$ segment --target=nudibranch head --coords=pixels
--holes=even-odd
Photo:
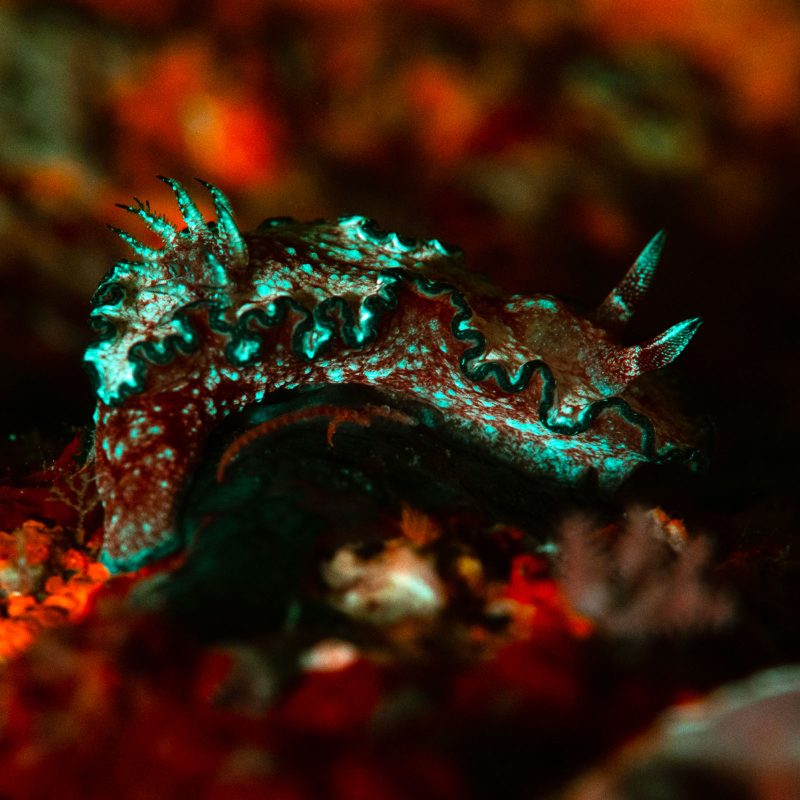
[[[98,484],[106,511],[105,563],[114,570],[131,569],[181,546],[175,529],[176,497],[196,466],[208,433],[219,421],[280,391],[302,391],[334,384],[359,384],[379,391],[389,407],[405,398],[431,410],[423,424],[438,426],[526,472],[572,485],[593,473],[602,485],[615,486],[643,462],[696,461],[696,433],[643,374],[668,365],[687,346],[701,320],[687,319],[640,346],[621,346],[616,337],[649,285],[665,238],[658,233],[618,285],[591,316],[580,315],[566,302],[547,295],[507,295],[462,267],[462,252],[434,240],[417,242],[382,230],[361,215],[303,224],[288,218],[268,219],[253,234],[240,233],[227,200],[217,188],[201,182],[212,195],[217,219],[207,223],[182,185],[164,178],[174,191],[187,226],[180,231],[141,202],[128,208],[165,241],[162,249],[148,248],[128,233],[117,231],[139,258],[117,263],[102,281],[94,298],[91,322],[100,335],[84,355],[97,390],[96,431]]]

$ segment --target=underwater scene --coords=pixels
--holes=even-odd
[[[797,234],[800,218],[800,7],[791,0],[36,0],[0,3],[0,610],[0,799],[262,800],[787,800],[800,796],[800,560],[800,409]]]

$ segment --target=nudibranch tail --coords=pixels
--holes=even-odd
[[[597,320],[609,328],[620,327],[628,322],[635,312],[636,307],[648,291],[660,259],[666,238],[666,231],[660,230],[651,240],[637,258],[619,284],[612,290],[599,307],[596,313]]]
[[[436,240],[418,241],[380,230],[371,220],[358,216],[302,224],[286,217],[267,220],[253,234],[240,232],[225,194],[200,180],[211,196],[217,219],[207,223],[186,190],[175,180],[163,178],[174,191],[187,227],[179,232],[143,204],[127,208],[164,239],[163,249],[150,249],[125,232],[119,233],[142,261],[118,263],[103,280],[95,296],[91,320],[100,335],[84,357],[95,379],[98,486],[106,509],[105,563],[113,570],[132,569],[181,545],[176,532],[177,497],[199,463],[208,434],[223,419],[277,395],[340,384],[358,384],[378,393],[392,405],[407,398],[431,410],[430,423],[528,473],[572,484],[593,473],[602,485],[614,486],[641,463],[696,460],[696,429],[637,378],[668,364],[685,348],[699,326],[699,319],[689,319],[640,346],[624,348],[596,319],[604,316],[611,327],[627,319],[648,285],[664,239],[657,234],[594,318],[582,317],[566,302],[544,295],[509,297],[461,268],[461,252]]]

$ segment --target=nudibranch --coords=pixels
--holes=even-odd
[[[453,436],[482,447],[522,471],[573,485],[594,473],[600,485],[616,486],[641,463],[696,462],[697,430],[678,413],[644,374],[668,365],[682,352],[700,325],[700,318],[684,320],[642,345],[622,346],[617,337],[650,284],[665,237],[658,233],[596,311],[584,316],[567,302],[548,295],[507,295],[462,267],[463,253],[436,240],[418,241],[380,230],[373,221],[359,215],[302,224],[290,218],[269,218],[250,235],[239,231],[228,199],[215,187],[200,180],[213,199],[216,221],[207,221],[182,185],[162,177],[174,192],[186,226],[179,230],[144,203],[125,207],[163,239],[163,248],[151,248],[124,231],[116,230],[138,258],[117,263],[100,283],[92,302],[91,323],[99,335],[84,354],[97,394],[95,441],[98,488],[105,508],[104,564],[116,571],[134,569],[182,547],[176,521],[177,498],[201,458],[204,442],[221,420],[276,393],[335,384],[357,384],[379,390],[389,409],[404,397],[431,411],[414,423],[445,427]]]

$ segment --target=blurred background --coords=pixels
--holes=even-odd
[[[6,2],[0,4],[0,359],[4,390],[0,395],[1,464],[14,462],[21,441],[59,439],[69,426],[89,423],[93,402],[80,364],[90,297],[101,275],[126,252],[104,223],[130,227],[131,220],[113,205],[137,195],[175,219],[174,199],[154,175],[208,179],[228,193],[245,230],[274,214],[307,219],[361,212],[406,235],[442,238],[467,250],[468,264],[512,290],[561,293],[589,305],[599,301],[661,226],[670,233],[660,273],[630,332],[631,341],[648,337],[687,316],[702,315],[706,324],[681,360],[692,400],[717,423],[716,474],[731,492],[790,489],[797,482],[797,236],[800,214],[800,7],[795,0],[406,0],[74,0],[70,2]]]

